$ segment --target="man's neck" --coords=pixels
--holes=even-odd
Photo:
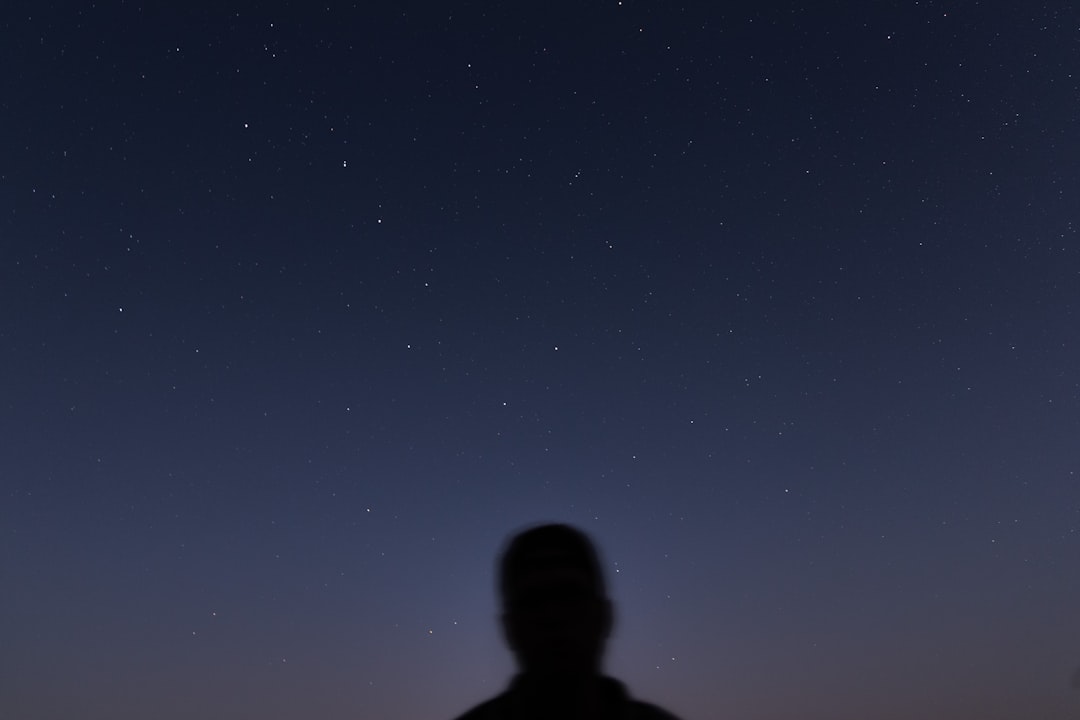
[[[515,680],[513,692],[516,697],[515,706],[525,718],[559,718],[565,720],[581,720],[606,717],[611,710],[607,707],[604,678],[599,675],[544,675],[536,673],[523,673]]]

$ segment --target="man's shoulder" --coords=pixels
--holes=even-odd
[[[641,701],[631,700],[630,703],[631,711],[629,717],[633,720],[679,720],[676,716],[665,710],[653,704]]]
[[[633,698],[628,692],[625,685],[617,680],[608,677],[603,679],[608,688],[611,697],[616,699],[615,706],[623,708],[620,717],[629,720],[679,720],[676,716],[654,704]]]
[[[458,717],[454,720],[494,720],[500,716],[497,710],[504,695],[499,695],[474,707]]]
[[[605,682],[618,699],[614,706],[623,708],[618,717],[628,720],[680,720],[677,716],[653,704],[633,699],[628,696],[622,684],[610,678],[605,678]],[[511,685],[511,690],[500,694],[476,706],[454,720],[504,720],[509,717],[508,703],[513,689]]]

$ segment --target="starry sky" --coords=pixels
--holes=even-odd
[[[9,2],[0,13],[0,525],[0,717],[20,720],[182,718],[450,718],[505,687],[514,667],[496,629],[493,561],[508,532],[541,520],[572,522],[599,543],[619,616],[606,667],[632,690],[690,720],[991,720],[1080,718],[1080,145],[1080,18],[1069,2],[577,3],[154,3]]]

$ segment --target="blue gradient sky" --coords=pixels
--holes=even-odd
[[[507,533],[539,519],[577,523],[600,543],[619,618],[607,665],[637,695],[691,718],[993,720],[1080,717],[1080,693],[1069,680],[1080,664],[1080,401],[1078,199],[1078,25],[1069,4],[957,6],[933,2],[809,5],[590,3],[580,6],[396,4],[381,11],[334,4],[195,5],[182,10],[76,2],[8,8],[1,22],[0,343],[2,354],[0,500],[0,716],[16,718],[449,718],[503,688],[514,668],[496,630],[493,560]]]

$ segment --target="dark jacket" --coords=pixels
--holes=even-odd
[[[595,720],[679,720],[675,716],[656,706],[630,698],[624,686],[616,680],[606,677],[600,679],[601,687],[601,703],[604,709],[603,714]],[[456,720],[530,720],[537,715],[534,707],[523,688],[525,683],[521,675],[513,680],[507,691],[477,706]]]

